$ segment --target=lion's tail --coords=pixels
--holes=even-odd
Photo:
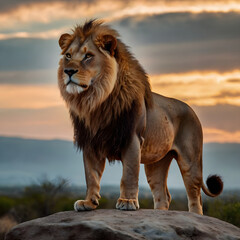
[[[206,183],[207,185],[207,188],[203,182],[202,184],[202,188],[204,193],[209,196],[211,197],[215,197],[219,195],[222,192],[223,188],[223,182],[220,176],[216,175],[212,175],[208,176]]]

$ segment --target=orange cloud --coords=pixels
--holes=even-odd
[[[116,19],[125,17],[129,16],[142,15],[146,15],[163,14],[167,13],[186,12],[198,13],[205,12],[228,12],[233,11],[240,12],[240,5],[239,1],[217,1],[219,2],[213,1],[193,1],[189,0],[183,1],[151,1],[141,0],[139,1],[133,1],[127,6],[120,11],[113,14],[109,19]]]
[[[63,106],[58,107],[39,109],[32,109],[26,110],[24,109],[19,112],[14,110],[0,110],[1,114],[0,125],[0,135],[9,136],[19,136],[27,138],[48,139],[52,139],[56,138],[61,139],[72,140],[73,135],[73,131],[67,109]],[[231,132],[220,129],[214,128],[203,128],[204,143],[211,142],[230,143],[235,142],[240,143],[240,131]]]
[[[10,11],[4,12],[0,14],[0,27],[4,27],[7,23],[7,27],[12,27],[21,23],[34,23],[32,22],[49,23],[55,20],[73,19],[77,20],[96,16],[101,17],[108,16],[111,12],[115,12],[119,10],[123,4],[121,1],[115,1],[105,0],[91,3],[87,2],[67,2],[58,1],[52,2],[38,2],[29,4],[21,5],[19,7],[11,9]]]
[[[64,27],[64,28],[48,30],[49,31],[40,32],[36,32],[32,33],[28,32],[22,32],[4,33],[0,33],[0,40],[4,40],[12,38],[37,38],[46,39],[57,38],[64,32],[70,31],[69,30],[69,29]]]
[[[219,129],[211,128],[203,128],[204,141],[205,143],[210,142],[230,143],[236,142],[234,143],[240,143],[240,131],[230,132]]]
[[[58,106],[62,106],[64,101],[60,98],[60,94],[56,85],[14,85],[2,84],[0,87],[0,109],[35,109],[51,107]]]
[[[0,110],[1,114],[0,123],[0,135],[32,137],[37,138],[48,139],[55,138],[72,139],[72,129],[70,120],[64,102],[61,98],[57,85],[52,84],[32,85],[0,84]],[[164,95],[186,101],[191,105],[205,106],[214,105],[220,103],[235,105],[240,107],[240,69],[235,71],[222,73],[216,72],[194,72],[174,74],[155,75],[150,77],[154,91]],[[237,127],[232,130],[224,129],[219,129],[222,127],[209,124],[206,114],[204,122],[204,142],[240,142],[240,132]],[[232,118],[231,114],[225,117]]]
[[[0,135],[9,136],[18,136],[27,138],[46,139],[62,139],[73,140],[73,131],[67,108],[61,106],[59,107],[54,107],[35,109],[0,109],[1,116],[0,121]]]
[[[222,73],[218,72],[194,72],[174,74],[170,74],[156,75],[150,76],[151,81],[153,90],[163,95],[180,99],[187,102],[191,105],[205,105],[228,104],[240,106],[240,80],[240,70],[233,70],[235,71]]]
[[[79,19],[85,20],[87,18],[103,18],[109,21],[111,21],[131,16],[140,16],[169,13],[182,12],[190,12],[194,13],[209,12],[240,12],[240,2],[235,0],[229,1],[210,1],[212,0],[205,1],[201,0],[193,1],[188,0],[184,1],[174,1],[152,0],[151,1],[143,0],[124,1],[118,0],[114,1],[108,0],[98,0],[100,1],[86,2],[70,2],[68,1],[40,2],[22,5],[23,4],[8,11],[0,13],[0,29],[7,29],[26,24],[31,24],[35,22],[39,22],[44,24],[65,19],[69,19],[79,21]],[[6,34],[0,34],[0,39],[5,39],[13,37],[36,37],[49,38],[56,37],[54,31],[61,32],[59,28],[56,30],[51,30],[54,32],[49,31],[36,33],[26,32],[21,32]]]
[[[63,106],[55,107],[36,109],[19,109],[19,111],[14,109],[10,109],[0,110],[1,114],[0,123],[0,135],[9,136],[19,136],[27,138],[48,139],[52,139],[56,138],[61,139],[72,140],[73,135],[73,131],[67,108]],[[211,142],[221,142],[219,143],[230,142],[228,143],[235,142],[240,143],[240,131],[236,131],[232,132],[220,129],[214,128],[207,128],[203,128],[204,139],[204,143]]]
[[[228,104],[240,106],[240,70],[233,70],[235,71],[222,73],[218,72],[193,72],[173,74],[151,75],[150,79],[153,91],[166,96],[176,98],[187,102],[188,104],[193,105],[206,106],[220,104]],[[63,105],[63,101],[61,98],[57,85],[52,84],[32,85],[4,84],[0,84],[0,108],[4,109],[15,108],[42,108]],[[38,71],[37,74],[41,74]]]

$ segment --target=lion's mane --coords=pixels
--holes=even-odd
[[[80,149],[88,149],[100,158],[108,157],[108,160],[121,159],[121,151],[128,145],[134,130],[136,117],[142,106],[143,101],[146,108],[152,107],[152,99],[151,90],[148,78],[145,72],[138,62],[129,51],[127,46],[120,40],[117,32],[101,22],[93,20],[85,23],[83,26],[77,26],[74,31],[72,39],[79,35],[82,42],[90,36],[96,39],[95,43],[97,42],[97,38],[103,34],[107,35],[111,35],[117,39],[117,45],[114,54],[118,67],[117,79],[114,87],[112,91],[103,102],[100,101],[106,93],[106,87],[103,80],[98,82],[103,85],[94,85],[86,91],[76,96],[64,96],[63,86],[60,86],[60,90],[68,106],[74,105],[77,111],[70,110],[70,114],[74,128],[74,141],[76,146]],[[104,78],[109,70],[107,66],[100,77]],[[58,77],[61,78],[62,64],[60,60],[59,72]],[[66,49],[71,43],[70,39],[66,45]]]

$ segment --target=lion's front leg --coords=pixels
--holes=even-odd
[[[87,187],[87,191],[85,200],[77,200],[74,204],[74,209],[77,211],[93,210],[96,209],[99,204],[100,194],[99,195],[100,187],[100,180],[102,176],[103,170],[104,172],[105,163],[105,159],[96,159],[96,157],[92,155],[85,151],[83,151],[84,166],[85,170],[85,175]]]
[[[140,160],[140,143],[139,138],[135,134],[128,148],[122,154],[123,173],[121,181],[120,190],[120,197],[117,202],[116,207],[117,209],[122,210],[135,210],[139,209],[138,196],[138,182],[139,178]]]

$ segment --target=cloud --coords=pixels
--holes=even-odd
[[[44,85],[10,85],[2,84],[0,87],[0,135],[17,136],[40,138],[45,138],[49,139],[54,138],[72,139],[72,132],[71,123],[68,116],[68,112],[63,100],[61,98],[57,85],[46,84]],[[198,116],[204,129],[204,142],[240,142],[239,135],[240,137],[240,105],[221,104],[213,105],[209,105],[191,105]],[[176,79],[169,77],[169,81],[172,81],[172,85],[168,86],[168,94],[164,95],[171,96],[175,94],[172,87],[175,83],[179,89],[178,93],[182,93],[184,96],[188,89],[182,89]],[[180,84],[188,86],[188,83],[195,83],[194,76],[190,75],[186,75],[185,79]],[[227,76],[235,74],[232,73],[224,76],[220,81],[227,82]],[[214,89],[217,82],[208,88]],[[197,86],[200,86],[203,79],[200,80]],[[191,92],[193,96],[199,94]],[[183,78],[185,76],[179,76],[179,79]],[[163,81],[167,80],[163,76]],[[187,102],[191,104],[191,99]],[[202,93],[205,94],[205,89]],[[206,84],[207,80],[203,83]]]
[[[240,118],[240,107],[238,106],[231,105],[225,104],[224,105],[218,104],[219,105],[211,106],[200,106],[192,105],[192,107],[197,114],[201,122],[201,123],[205,129],[210,129],[210,130],[206,131],[206,133],[210,134],[219,134],[220,130],[224,132],[226,132],[230,135],[236,133],[240,131],[240,124],[239,126]],[[211,129],[218,129],[219,131],[215,131],[211,130]]]
[[[15,38],[31,38],[48,39],[55,39],[59,37],[62,33],[70,29],[68,29],[65,27],[63,27],[63,28],[47,30],[48,31],[36,32],[29,32],[23,31],[19,32],[5,33],[0,33],[0,40],[3,40]]]
[[[177,72],[184,72],[198,70],[210,70],[227,71],[239,68],[240,56],[240,46],[239,42],[240,36],[240,31],[238,26],[240,21],[240,14],[232,13],[204,13],[200,14],[182,13],[173,13],[140,18],[134,17],[124,19],[114,24],[121,34],[124,42],[131,46],[132,50],[145,68],[150,74]]]
[[[17,71],[0,71],[0,84],[8,85],[10,91],[11,87],[10,85],[12,85],[16,84],[17,86],[21,85],[25,85],[29,84],[30,86],[33,85],[54,84],[52,85],[57,84],[57,69],[54,70],[50,69],[45,69],[41,70],[37,70]],[[1,89],[1,85],[0,85],[0,89]]]
[[[123,1],[112,1],[109,0],[105,1],[43,1],[28,1],[28,3],[23,3],[13,7],[8,4],[8,9],[6,9],[7,5],[5,5],[5,11],[0,13],[0,29],[5,29],[18,26],[22,24],[30,24],[38,22],[43,24],[48,23],[59,20],[68,19],[77,20],[92,17],[104,17],[109,15],[113,11],[118,11],[121,7]]]
[[[36,109],[47,108],[55,106],[63,106],[63,101],[60,97],[60,93],[56,85],[40,85],[36,86],[32,85],[8,85],[2,84],[0,87],[0,109]]]
[[[103,18],[111,22],[127,18],[134,18],[138,21],[147,17],[167,15],[173,13],[178,15],[178,20],[181,24],[184,18],[181,14],[190,13],[194,13],[192,19],[193,25],[195,22],[194,16],[198,13],[231,13],[231,16],[240,12],[240,5],[239,1],[180,1],[167,1],[159,0],[155,1],[137,0],[129,1],[118,0],[114,1],[108,0],[89,1],[85,0],[79,1],[45,1],[33,1],[26,0],[22,1],[6,1],[1,4],[0,19],[0,31],[6,34],[0,36],[4,39],[13,37],[13,32],[8,29],[13,29],[16,37],[27,36],[33,37],[40,36],[44,38],[55,36],[50,34],[44,33],[37,35],[33,33],[29,26],[33,27],[36,23],[51,27],[52,23],[62,21],[70,22],[68,21],[76,22],[83,21],[87,18]],[[214,19],[204,26],[208,28],[215,24]],[[225,25],[227,25],[229,21],[224,21]],[[160,20],[167,20],[164,17]],[[29,29],[27,32],[22,29]],[[57,30],[52,28],[47,31],[53,30]],[[181,28],[176,30],[180,32]],[[66,23],[62,25],[66,27]],[[171,21],[166,23],[171,23]]]
[[[20,136],[28,138],[49,139],[55,139],[53,138],[72,140],[73,132],[68,112],[65,107],[61,106],[62,107],[53,107],[37,109],[0,109],[1,118],[0,119],[0,135],[7,136]]]
[[[213,106],[219,104],[228,104],[238,106],[240,106],[240,81],[229,81],[229,79],[240,79],[240,70],[236,70],[229,72],[216,72],[200,71],[194,72],[165,74],[155,75],[150,75],[150,79],[153,91],[166,96],[176,98],[186,102],[191,105],[202,106]],[[62,103],[57,85],[57,69],[14,71],[0,71],[0,108],[40,108],[48,106],[55,106]],[[20,99],[17,102],[16,99]]]
[[[96,1],[15,1],[2,2],[0,13],[0,50],[1,54],[0,63],[0,134],[19,135],[29,137],[51,138],[55,137],[72,139],[72,131],[67,112],[56,85],[57,77],[56,73],[60,56],[60,51],[57,40],[58,36],[65,31],[69,31],[74,24],[81,22],[90,17],[105,17],[120,33],[124,42],[131,47],[131,50],[150,75],[154,91],[167,96],[178,98],[193,106],[199,116],[204,128],[204,141],[239,141],[240,74],[239,70],[240,54],[240,47],[239,42],[240,36],[239,23],[240,19],[239,2],[219,1],[181,1],[181,5],[178,1],[116,1],[112,2]],[[235,12],[229,11],[236,5]]]
[[[22,6],[30,6],[33,4],[43,3],[46,4],[53,4],[57,2],[64,3],[81,4],[82,2],[86,2],[93,3],[97,1],[93,0],[12,0],[10,1],[2,1],[1,3],[1,7],[0,12],[7,12],[13,10]]]
[[[113,1],[107,0],[89,1],[85,0],[71,1],[64,0],[54,1],[40,1],[26,0],[18,1],[6,1],[1,4],[1,10],[0,21],[3,27],[6,22],[11,26],[20,22],[29,22],[33,21],[44,22],[49,22],[55,19],[63,18],[66,19],[73,19],[88,17],[97,16],[101,16],[113,19],[123,18],[127,16],[161,14],[175,12],[191,12],[195,13],[204,12],[219,12],[240,11],[240,5],[239,1],[199,1],[201,0],[195,1],[173,1],[154,0],[149,1],[145,0],[134,0],[130,2],[125,0],[119,0]],[[9,19],[7,20],[7,14]]]
[[[194,71],[206,71],[204,70],[213,71],[230,71],[239,68],[240,56],[240,49],[239,40],[218,40],[214,41],[185,43],[174,43],[162,44],[162,43],[154,45],[148,44],[140,46],[136,42],[136,45],[132,44],[133,48],[132,49],[136,56],[139,61],[147,71],[147,72],[151,74],[176,73]]]
[[[229,79],[228,82],[231,83],[240,83],[240,79]]]
[[[169,97],[173,97],[187,102],[191,105],[197,105],[201,106],[221,104],[229,104],[233,105],[240,106],[240,82],[229,82],[229,79],[240,79],[240,70],[235,70],[231,72],[211,72],[205,71],[181,73],[177,74],[171,74],[153,75],[149,77],[151,81],[153,90],[156,92]]]
[[[67,108],[63,106],[50,107],[37,109],[0,109],[1,118],[0,119],[0,135],[9,136],[18,136],[31,138],[50,139],[58,138],[63,139],[72,140],[73,131]],[[197,113],[203,125],[204,138],[204,142],[236,142],[240,143],[240,130],[239,125],[240,107],[226,106],[207,107],[201,108],[194,106],[194,109]],[[237,113],[233,112],[237,109]],[[233,121],[234,117],[237,119]]]
[[[183,43],[196,41],[205,43],[206,41],[224,39],[236,39],[240,37],[239,23],[240,19],[240,14],[235,12],[223,13],[203,13],[195,14],[186,11],[181,13],[175,12],[173,13],[159,14],[151,16],[141,16],[143,17],[136,16],[125,18],[113,23],[120,29],[131,29],[129,33],[137,39],[139,44],[145,44],[149,43],[153,44],[162,43],[178,43],[183,42]]]
[[[200,14],[182,13],[174,13],[145,17],[134,17],[112,22],[112,26],[117,29],[120,33],[124,42],[131,47],[131,50],[149,74],[155,74],[175,72],[184,72],[198,70],[207,70],[228,71],[239,68],[240,56],[240,32],[239,28],[240,14],[234,13],[204,13]],[[50,68],[57,68],[57,64],[60,52],[57,41],[60,34],[70,30],[74,23],[67,22],[68,27],[64,25],[64,21],[49,24],[50,29],[46,28],[48,24],[43,25],[32,25],[35,27],[15,32],[0,33],[0,38],[5,39],[0,42],[0,50],[1,54],[0,63],[0,70],[22,70]],[[19,37],[21,36],[26,39],[6,39],[9,37]],[[30,37],[36,38],[38,39],[30,39]]]
[[[204,141],[205,143],[210,142],[228,143],[240,143],[240,131],[233,132],[229,132],[221,130],[222,129],[218,129],[212,128],[214,129],[204,128],[203,131]]]
[[[60,49],[58,45],[58,41],[56,39],[52,40],[48,39],[49,40],[41,39],[9,39],[0,41],[0,50],[1,54],[0,63],[0,71],[10,71],[19,70],[17,71],[26,70],[52,69],[57,69],[60,53]]]

